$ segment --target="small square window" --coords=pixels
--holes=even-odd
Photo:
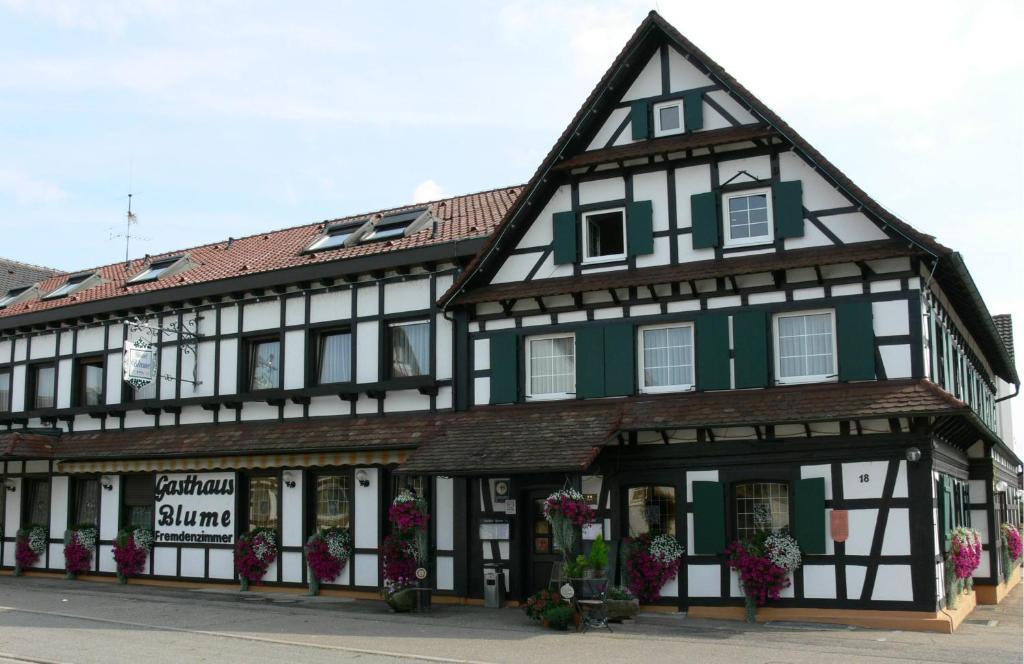
[[[575,379],[576,375],[575,362],[575,338],[572,333],[531,337],[526,340],[526,387],[527,397],[533,399],[556,399],[570,397],[576,393]]]
[[[392,322],[388,327],[389,347],[390,352],[389,363],[389,374],[391,378],[426,376],[430,374],[431,349],[430,344],[430,321]]]
[[[774,317],[776,378],[778,383],[818,382],[836,379],[835,336],[834,311],[820,311],[778,315]]]
[[[248,387],[250,391],[257,391],[275,389],[280,388],[280,342],[277,338],[249,341],[248,350]]]
[[[642,392],[649,393],[692,389],[694,382],[694,358],[693,327],[691,323],[683,325],[657,326],[642,327],[639,331],[639,383]]]
[[[104,376],[104,365],[102,357],[91,357],[78,360],[77,368],[78,388],[76,399],[76,406],[98,406],[103,404]]]
[[[625,209],[605,210],[583,214],[584,263],[606,262],[625,259],[626,253]]]
[[[657,137],[679,134],[684,132],[683,107],[683,102],[679,100],[658,103],[653,106],[654,121],[655,123],[654,134]]]
[[[771,192],[767,189],[763,189],[723,195],[723,209],[725,213],[725,247],[766,244],[774,241],[771,201]]]
[[[319,333],[317,340],[317,356],[316,379],[318,385],[347,382],[351,381],[351,332],[340,330],[331,330]]]

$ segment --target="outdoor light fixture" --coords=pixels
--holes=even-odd
[[[1008,488],[1008,484],[1004,481],[998,481],[995,486],[995,490],[998,492],[1005,492]]]
[[[11,492],[15,492],[17,488],[16,483],[12,480],[6,480],[4,484],[7,491]]]
[[[283,479],[286,487],[291,488],[295,488],[296,484],[293,473],[290,471],[285,471],[283,474]]]
[[[355,474],[355,478],[361,487],[368,487],[370,483],[368,475],[366,471],[360,468]]]
[[[108,476],[101,476],[100,481],[102,488],[106,491],[111,491],[113,488],[113,480]]]
[[[906,450],[905,456],[908,462],[914,463],[918,462],[921,458],[921,452],[919,448],[915,447],[911,447]]]

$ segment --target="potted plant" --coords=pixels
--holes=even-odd
[[[235,549],[235,565],[239,578],[241,591],[248,591],[251,583],[259,583],[272,563],[276,560],[278,551],[276,530],[264,528],[255,528],[249,532],[239,536]]]
[[[588,569],[585,573],[585,577],[604,578],[606,573],[609,559],[608,554],[608,548],[602,533],[599,533],[591,545],[591,549],[586,559],[588,565]]]
[[[144,572],[147,559],[152,547],[153,532],[146,528],[134,528],[130,527],[121,529],[116,536],[113,546],[113,556],[116,563],[118,582],[125,585],[130,577],[137,576]]]
[[[609,621],[616,622],[634,618],[639,612],[639,601],[626,587],[614,587],[609,589],[606,596],[606,608]]]
[[[626,566],[629,590],[642,602],[649,603],[659,599],[662,587],[677,575],[684,550],[674,536],[662,534],[652,537],[646,534],[638,537],[626,540]]]
[[[553,492],[545,499],[544,508],[544,516],[551,525],[554,544],[562,553],[567,562],[570,554],[576,542],[576,530],[585,526],[594,523],[596,514],[583,494],[574,488],[569,488]]]
[[[1024,554],[1024,544],[1020,533],[1016,527],[1009,523],[1003,523],[1000,529],[1001,547],[1003,562],[1003,577],[1004,581],[1009,581],[1014,568],[1019,564],[1021,559]]]
[[[311,535],[304,547],[307,563],[310,595],[319,595],[321,583],[332,581],[340,575],[352,553],[352,535],[348,529],[336,528],[329,528]]]
[[[957,527],[950,532],[949,537],[951,544],[945,560],[946,604],[948,609],[954,609],[958,606],[959,595],[974,588],[972,574],[980,566],[983,549],[979,533],[971,528]]]
[[[394,532],[385,538],[382,548],[381,562],[384,585],[382,593],[390,608],[397,612],[412,611],[417,605],[418,581],[416,574],[417,568],[426,566],[428,541],[427,536],[427,525],[429,521],[429,513],[426,501],[407,490],[403,490],[393,501],[388,514]]]
[[[65,570],[67,579],[75,579],[80,574],[88,572],[91,568],[91,562],[95,552],[97,537],[97,530],[94,524],[84,524],[65,531],[64,543]]]
[[[801,565],[801,554],[797,541],[785,532],[772,533],[768,530],[760,530],[754,535],[743,540],[735,541],[727,547],[726,553],[729,557],[729,567],[739,572],[739,581],[745,597],[746,616],[747,622],[756,622],[757,607],[765,605],[770,599],[778,599],[782,590],[790,585],[789,575]]]
[[[554,604],[545,609],[542,615],[542,621],[545,626],[558,631],[566,631],[569,625],[576,622],[577,612],[570,606],[566,604]]]
[[[16,543],[14,576],[21,576],[26,568],[33,567],[46,549],[48,543],[49,531],[45,526],[35,525],[29,525],[18,530],[16,536]]]
[[[536,621],[542,621],[544,612],[552,606],[558,605],[562,604],[563,600],[561,596],[557,591],[542,590],[529,597],[523,605],[524,611],[529,619]]]

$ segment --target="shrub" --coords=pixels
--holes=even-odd
[[[563,631],[567,630],[569,625],[574,622],[574,616],[575,612],[573,608],[567,605],[557,605],[548,607],[543,613],[543,619],[546,620],[549,627],[556,630]]]

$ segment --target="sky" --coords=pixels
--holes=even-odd
[[[305,2],[125,0],[0,0],[0,256],[74,271],[123,259],[127,192],[139,219],[130,253],[137,256],[393,206],[525,182],[648,10],[655,8],[793,126],[865,190],[906,221],[962,253],[992,313],[1013,313],[1019,346],[1024,349],[1024,270],[1021,266],[1024,190],[1024,3],[1019,1],[869,0],[841,5],[811,0],[730,3],[554,0],[507,2]],[[1015,403],[1015,431],[1024,441],[1024,396]]]

